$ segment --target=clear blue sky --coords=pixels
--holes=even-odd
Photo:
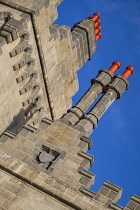
[[[103,68],[108,68],[111,66],[112,62],[117,60],[121,62],[122,64],[121,68],[117,71],[117,74],[122,74],[126,67],[132,65],[135,69],[135,73],[129,77],[130,85],[128,90],[123,95],[121,99],[115,101],[100,120],[97,127],[91,136],[93,143],[93,147],[90,153],[94,156],[95,160],[94,167],[89,170],[96,174],[95,183],[91,189],[96,193],[106,179],[123,188],[123,192],[122,197],[118,204],[124,206],[126,205],[132,195],[136,194],[140,196],[140,52],[140,0],[74,0],[76,1],[69,0],[65,0],[58,8],[59,13],[59,17],[56,23],[72,27],[76,23],[87,17],[91,16],[93,13],[98,12],[101,14],[100,20],[103,22],[101,24],[103,37],[97,42],[97,49],[92,58],[92,60],[87,62],[78,73],[78,76],[80,85],[80,89],[73,99],[73,105],[75,104],[90,86],[90,80],[96,76],[98,71]]]

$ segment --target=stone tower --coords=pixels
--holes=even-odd
[[[99,16],[98,12],[92,17],[87,18],[76,24],[71,28],[67,26],[52,24],[57,19],[57,7],[63,0],[0,0],[0,166],[1,170],[0,177],[0,209],[18,210],[23,209],[55,210],[78,209],[89,210],[93,209],[104,210],[122,210],[123,208],[115,203],[121,198],[122,188],[106,181],[96,194],[88,189],[94,184],[94,174],[88,171],[93,162],[93,157],[86,152],[91,148],[92,141],[89,136],[95,128],[100,118],[115,99],[119,98],[128,87],[128,82],[127,78],[132,74],[134,70],[131,66],[127,67],[125,72],[121,75],[114,76],[115,71],[120,67],[120,62],[115,61],[110,68],[101,70],[95,79],[93,79],[90,87],[78,103],[72,108],[71,99],[78,89],[77,72],[91,56],[96,51],[96,41],[101,37]],[[125,208],[127,210],[140,210],[140,197],[134,195],[130,200]],[[88,113],[84,114],[102,92],[101,98],[91,109]]]

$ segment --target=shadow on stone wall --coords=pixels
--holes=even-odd
[[[25,114],[26,110],[22,109],[20,109],[20,111],[17,115],[13,117],[13,121],[12,122],[5,130],[8,130],[16,134],[18,134],[22,128],[24,124],[25,125],[32,117],[33,116],[27,117],[25,117]]]

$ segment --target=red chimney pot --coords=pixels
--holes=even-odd
[[[100,20],[96,20],[95,23],[95,28],[99,26],[101,23],[101,21]]]
[[[119,61],[115,61],[111,64],[113,65],[109,68],[109,72],[110,71],[113,73],[118,69],[120,68],[121,64]]]
[[[100,18],[100,13],[95,13],[93,17],[88,17],[91,19],[94,21],[95,21]]]
[[[95,34],[98,34],[101,30],[102,29],[99,25],[96,29],[95,27]]]
[[[130,75],[134,73],[134,67],[130,66],[128,66],[125,71],[125,72],[121,75],[127,79]]]
[[[96,41],[102,37],[102,34],[100,33],[99,32],[96,36]]]

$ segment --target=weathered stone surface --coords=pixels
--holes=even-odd
[[[121,196],[121,188],[106,181],[102,187],[96,194],[87,189],[94,183],[94,175],[87,170],[92,166],[93,157],[85,152],[90,148],[92,143],[88,136],[100,117],[113,100],[121,95],[123,91],[127,88],[127,81],[120,76],[117,76],[110,86],[108,91],[103,97],[103,103],[99,102],[95,108],[82,120],[76,126],[72,126],[64,120],[56,121],[71,107],[71,98],[78,89],[77,72],[86,61],[90,59],[96,48],[94,28],[94,22],[88,18],[75,25],[72,29],[67,26],[52,24],[57,17],[57,7],[63,0],[24,0],[0,0],[0,20],[2,24],[0,35],[0,118],[0,165],[1,169],[0,176],[0,209],[18,210],[23,209],[44,210],[48,209],[61,210],[73,209],[86,210],[105,210],[109,209],[122,210],[120,206],[114,204]],[[102,70],[95,80],[92,81],[92,86],[73,110],[66,118],[74,124],[81,118],[90,105],[101,92],[105,92],[107,85],[112,77],[111,73],[107,73],[107,70]],[[139,210],[139,197],[134,195],[125,208],[132,210]]]

